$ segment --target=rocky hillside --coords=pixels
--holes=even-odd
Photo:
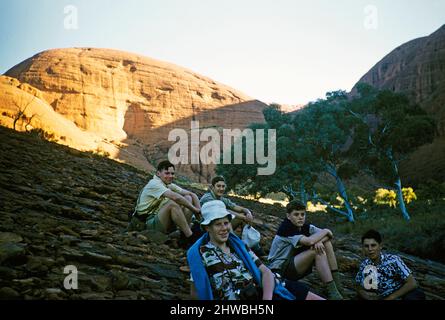
[[[379,89],[387,89],[402,93],[406,95],[421,106],[438,120],[438,127],[443,135],[445,132],[445,24],[440,29],[428,36],[412,40],[398,47],[391,52],[380,61],[357,82],[360,83],[367,83]],[[355,92],[355,86],[352,91]]]
[[[222,84],[178,66],[131,53],[107,49],[83,48],[52,49],[39,53],[8,70],[4,76],[0,76],[0,119],[4,125],[12,127],[13,117],[20,109],[25,109],[26,120],[16,123],[18,129],[42,128],[55,135],[61,143],[82,150],[98,150],[108,154],[113,158],[130,163],[143,170],[150,169],[166,154],[173,142],[168,141],[169,132],[176,128],[183,128],[189,133],[192,120],[200,121],[200,127],[231,128],[245,128],[250,122],[264,122],[262,112],[264,104]],[[213,172],[213,166],[195,166],[184,166],[182,171],[196,180],[201,179],[205,181]]]
[[[358,81],[370,84],[378,89],[387,89],[407,95],[412,101],[417,103],[427,111],[437,122],[438,132],[442,137],[445,133],[445,25],[435,32],[428,36],[412,40],[396,48],[380,61]],[[440,181],[445,180],[445,140],[439,136],[431,145],[426,145],[412,155],[408,160],[401,164],[401,174],[407,184],[417,184],[429,179]],[[356,86],[353,87],[352,93],[356,93]]]
[[[0,177],[0,299],[12,298],[21,299],[187,299],[189,290],[188,274],[180,270],[186,264],[185,251],[177,248],[175,237],[152,232],[126,233],[127,213],[132,210],[139,190],[149,178],[146,174],[131,167],[90,153],[80,152],[71,148],[42,140],[36,135],[21,133],[0,126],[0,166],[2,173]],[[403,254],[404,259],[413,270],[422,287],[426,290],[429,299],[445,299],[445,265]],[[360,250],[357,240],[338,234],[335,243],[337,249],[340,271],[344,277],[348,298],[353,297],[352,280],[357,269]],[[262,204],[253,201],[232,199],[237,202],[254,210],[258,219],[258,228],[263,234],[262,245],[267,250],[284,211],[281,207]],[[68,290],[63,287],[65,276],[64,267],[68,265],[76,266],[79,273],[78,290]],[[324,294],[316,277],[314,273],[306,279],[316,293]],[[316,224],[330,224],[322,216],[314,217]]]

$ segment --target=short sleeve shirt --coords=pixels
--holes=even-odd
[[[136,205],[136,210],[138,215],[149,215],[156,214],[157,212],[169,199],[162,195],[168,190],[180,193],[183,192],[183,189],[173,183],[166,185],[158,176],[154,175],[152,179],[147,183],[141,192]]]
[[[232,248],[230,253],[225,253],[219,248],[212,243],[209,242],[200,247],[200,251],[203,263],[209,277],[210,282],[214,298],[218,300],[237,300],[238,298],[236,294],[237,290],[254,281],[253,277],[244,264],[244,263],[234,252]],[[248,251],[256,266],[258,267],[263,264],[260,259],[246,246],[246,250]]]
[[[225,197],[222,197],[218,198],[214,193],[212,190],[210,190],[202,196],[200,200],[201,207],[204,203],[215,200],[219,200],[223,202],[225,205],[227,209],[232,210],[236,207],[236,204],[229,199]]]
[[[283,264],[290,256],[294,252],[299,249],[303,247],[300,243],[301,238],[306,234],[301,233],[287,236],[277,234],[274,238],[272,242],[268,258],[269,267],[274,270],[280,270]],[[305,236],[309,236],[321,230],[321,229],[309,223],[308,230],[308,234]]]
[[[377,265],[367,258],[361,264],[358,272],[356,276],[356,283],[365,289],[370,290],[374,289],[380,296],[385,297],[391,294],[401,288],[412,273],[412,272],[406,265],[399,256],[391,254],[382,254],[381,255],[380,263]],[[376,282],[372,288],[370,280],[371,278],[375,278]]]

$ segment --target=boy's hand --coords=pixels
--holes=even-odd
[[[325,248],[324,244],[320,241],[315,244],[314,244],[313,248],[316,252],[318,254],[323,254],[325,252]]]
[[[247,222],[252,222],[254,218],[252,212],[249,210],[247,210],[245,217]]]
[[[375,292],[366,292],[367,301],[368,300],[381,300],[381,297]]]

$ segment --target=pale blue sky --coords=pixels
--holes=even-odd
[[[252,97],[270,103],[300,104],[323,97],[326,92],[338,89],[350,90],[357,80],[390,51],[407,41],[430,34],[445,23],[445,0],[314,0],[310,1],[288,0],[155,0],[28,0],[0,0],[0,73],[38,52],[53,48],[76,47],[96,47],[117,49],[136,53],[182,66],[239,90]],[[63,9],[68,5],[74,5],[78,11],[78,30],[64,29],[64,21],[67,17]],[[365,8],[370,5],[377,9],[377,20],[373,20]],[[366,29],[365,22],[378,21],[377,29]]]

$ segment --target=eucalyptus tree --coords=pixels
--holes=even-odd
[[[422,109],[417,105],[410,102],[406,96],[388,90],[379,91],[366,84],[360,84],[357,89],[358,94],[349,105],[349,113],[360,121],[355,130],[354,144],[353,148],[361,158],[361,163],[372,170],[378,178],[390,184],[397,194],[399,206],[403,216],[407,220],[411,219],[403,200],[402,183],[399,172],[399,163],[407,158],[409,154],[422,145],[431,142],[435,136],[436,128],[434,120]],[[358,152],[363,149],[367,152]]]

